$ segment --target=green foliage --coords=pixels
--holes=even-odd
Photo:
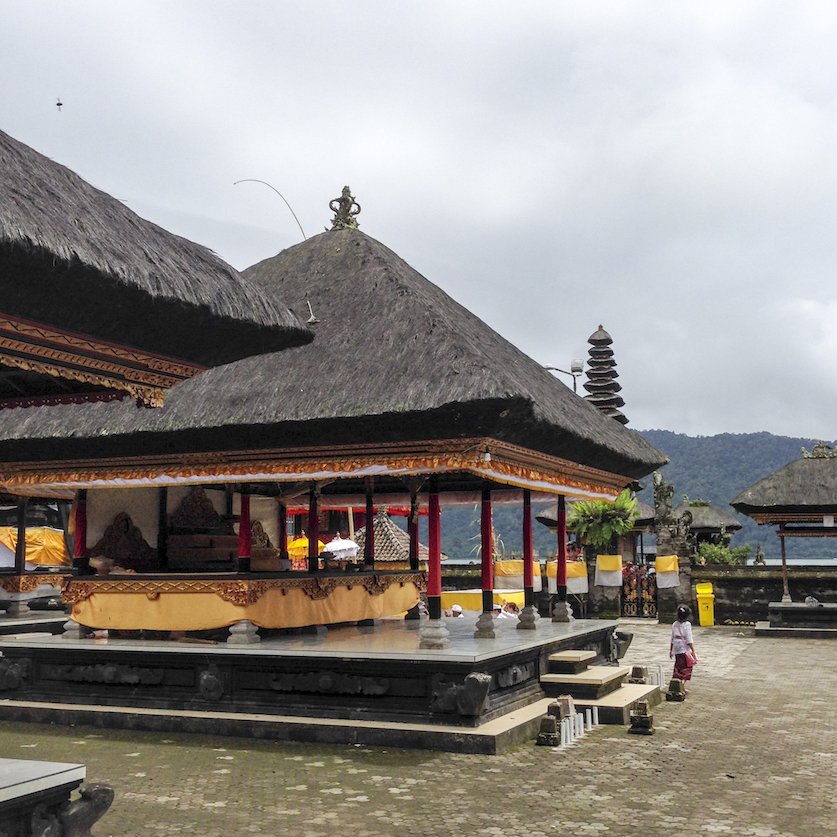
[[[697,548],[697,564],[711,564],[745,565],[752,552],[752,548],[747,545],[736,547],[731,549],[726,545],[707,542],[700,542]]]
[[[593,500],[576,502],[566,525],[584,540],[598,548],[606,548],[614,537],[627,533],[632,528],[637,516],[637,501],[628,489],[620,493],[614,502]]]

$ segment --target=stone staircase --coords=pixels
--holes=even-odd
[[[549,672],[540,676],[540,683],[547,696],[556,698],[561,695],[572,695],[577,711],[583,711],[587,708],[598,707],[599,723],[627,725],[630,721],[630,712],[640,700],[647,700],[650,707],[659,704],[662,699],[661,687],[654,685],[625,683],[631,672],[631,668],[627,666],[594,665],[598,655],[593,650],[571,650],[554,653],[549,658]]]

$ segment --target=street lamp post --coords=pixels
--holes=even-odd
[[[547,370],[557,372],[572,376],[573,382],[573,389],[574,393],[577,393],[577,378],[583,373],[583,361],[579,359],[572,359],[571,364],[570,371],[565,370],[554,366],[548,365],[543,366]]]

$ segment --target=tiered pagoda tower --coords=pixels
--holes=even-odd
[[[588,393],[585,397],[602,412],[623,424],[628,424],[628,418],[618,409],[626,403],[619,393],[622,387],[617,381],[618,375],[613,351],[610,347],[613,341],[610,335],[600,324],[597,330],[587,339],[590,344],[587,374],[588,380],[583,386]]]

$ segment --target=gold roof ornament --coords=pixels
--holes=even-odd
[[[359,227],[356,217],[360,212],[361,208],[352,195],[349,186],[344,186],[342,192],[341,196],[330,201],[329,207],[335,214],[332,223],[331,230],[355,229]]]

